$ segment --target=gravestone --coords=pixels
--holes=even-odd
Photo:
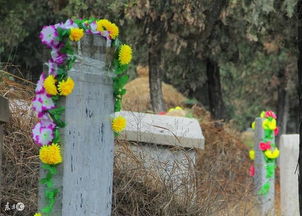
[[[299,216],[299,208],[298,185],[298,167],[299,145],[299,134],[292,134],[290,135],[282,135],[280,139],[280,150],[282,154],[280,156],[280,174],[281,196],[281,210],[282,216]]]
[[[265,158],[264,158],[262,150],[259,148],[259,144],[264,136],[264,130],[262,126],[262,123],[263,119],[261,118],[256,118],[256,122],[255,141],[254,149],[256,153],[256,156],[254,161],[255,171],[254,181],[256,194],[257,194],[260,188],[267,182],[265,164],[266,166]],[[264,195],[259,195],[258,198],[259,210],[259,214],[262,216],[270,216],[274,215],[274,206],[275,198],[274,200],[275,192],[275,177],[274,177],[269,180],[270,186],[270,188],[268,194]]]
[[[0,203],[1,205],[1,201],[2,179],[2,158],[3,140],[3,124],[8,122],[9,118],[9,111],[8,100],[5,98],[1,96],[0,97]]]
[[[185,193],[189,192],[192,196],[196,196],[196,189],[192,181],[194,180],[196,156],[196,149],[204,149],[204,144],[205,140],[200,127],[199,123],[196,119],[192,118],[179,117],[132,112],[123,111],[115,114],[116,116],[121,115],[127,119],[127,125],[124,131],[120,134],[119,139],[121,140],[134,141],[127,146],[133,155],[133,157],[128,155],[122,158],[123,163],[122,166],[127,166],[131,169],[134,165],[136,160],[139,160],[144,167],[148,170],[159,176],[162,180],[166,182],[168,181],[176,195],[186,196]],[[117,152],[120,146],[116,144]],[[183,189],[185,185],[186,190]]]
[[[60,191],[52,216],[82,216],[86,215],[93,216],[111,216],[113,164],[114,137],[112,132],[110,115],[114,112],[113,107],[113,94],[112,79],[106,70],[105,66],[107,45],[106,40],[98,36],[86,35],[81,41],[77,43],[77,59],[72,70],[68,71],[68,75],[73,78],[75,85],[73,93],[60,103],[65,107],[64,119],[66,123],[66,127],[61,130],[62,140],[63,163],[58,166],[58,173],[54,178],[55,185],[59,187]],[[40,183],[39,194],[39,208],[43,207],[45,203],[43,191],[44,187]],[[45,175],[44,170],[40,169],[41,178]]]

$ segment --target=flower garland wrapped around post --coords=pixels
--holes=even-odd
[[[261,112],[260,116],[263,120],[262,125],[262,127],[264,131],[264,135],[260,143],[255,147],[258,148],[262,151],[265,162],[266,178],[266,183],[264,183],[261,187],[258,192],[259,195],[265,195],[269,192],[270,188],[270,179],[274,178],[275,174],[276,165],[276,161],[275,161],[279,156],[280,152],[276,145],[274,139],[275,141],[274,136],[277,136],[279,131],[276,120],[277,118],[276,114],[272,111]],[[255,153],[254,149],[249,151],[249,156],[251,160],[255,160]],[[254,176],[255,172],[255,168],[253,163],[250,168],[249,172],[251,176]],[[252,128],[255,129],[255,122],[252,123]]]
[[[51,57],[48,63],[48,75],[42,73],[36,87],[35,91],[36,95],[33,100],[33,110],[36,111],[39,119],[38,123],[34,127],[32,132],[34,142],[41,147],[39,153],[39,157],[42,163],[42,168],[47,172],[45,177],[39,181],[45,185],[45,197],[47,200],[47,205],[34,215],[37,216],[43,216],[51,214],[56,201],[57,194],[60,192],[55,186],[52,179],[57,172],[57,167],[63,160],[60,147],[62,144],[59,129],[64,128],[65,124],[60,118],[64,112],[64,107],[58,106],[60,98],[71,94],[76,85],[71,77],[68,77],[68,72],[72,67],[76,59],[71,42],[76,42],[82,39],[85,34],[91,34],[98,35],[107,40],[107,44],[110,44],[114,50],[114,56],[111,69],[114,74],[113,79],[114,99],[115,97],[114,112],[121,111],[121,100],[126,91],[124,87],[128,79],[128,75],[124,74],[132,58],[132,50],[130,46],[121,43],[118,38],[119,30],[115,24],[105,19],[98,20],[96,19],[79,19],[73,20],[69,19],[64,23],[59,23],[54,25],[44,26],[40,34],[40,38],[43,44],[51,49]],[[112,129],[116,135],[126,127],[126,120],[120,116],[112,120]]]

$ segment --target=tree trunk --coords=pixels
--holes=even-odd
[[[298,81],[299,101],[299,157],[298,161],[299,169],[298,183],[299,189],[299,203],[300,215],[302,212],[302,21],[302,0],[299,0],[297,4],[297,13],[298,21],[297,19],[298,33],[298,49],[299,53],[298,58]]]
[[[207,77],[208,89],[209,101],[210,111],[214,119],[224,119],[225,117],[225,108],[223,100],[221,86],[220,77],[220,73],[218,63],[210,59],[207,59]]]
[[[148,44],[148,54],[149,76],[149,80],[150,98],[153,111],[157,113],[158,112],[162,112],[166,110],[165,104],[163,98],[161,77],[161,51],[160,42],[163,38],[159,26],[161,26],[160,20],[158,19],[159,20],[152,22],[154,23],[150,23],[150,36],[151,36],[150,40]]]
[[[280,82],[279,86],[278,87],[278,101],[277,108],[278,124],[280,128],[279,134],[277,138],[277,143],[279,146],[279,140],[281,135],[286,133],[286,129],[288,117],[288,110],[289,106],[288,101],[287,84],[287,80],[286,69],[282,69],[278,74],[278,78]]]

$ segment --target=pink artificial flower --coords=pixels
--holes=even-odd
[[[277,118],[276,114],[272,111],[267,111],[266,113],[265,111],[265,116],[266,118],[271,117],[275,119],[277,119]]]
[[[108,31],[102,31],[101,34],[105,39],[111,41],[110,34]]]
[[[278,135],[280,130],[279,127],[275,127],[277,128],[274,130],[274,135],[277,136]]]
[[[44,83],[45,78],[46,78],[44,73],[43,72],[40,76],[39,81],[38,80],[37,85],[35,91],[36,94],[40,94],[44,92],[45,90],[43,85]]]
[[[55,25],[56,28],[69,29],[74,28],[78,28],[78,25],[75,23],[70,19],[69,19],[63,24],[64,23],[59,23]]]
[[[52,61],[58,65],[59,65],[63,64],[67,57],[67,55],[65,54],[60,53],[59,49],[54,49],[51,51]]]
[[[255,174],[255,168],[253,164],[252,164],[249,169],[249,175],[253,177]]]
[[[43,44],[47,45],[50,49],[51,48],[57,45],[56,38],[58,35],[58,33],[54,25],[49,25],[51,26],[44,26],[40,34],[40,38]]]
[[[37,112],[39,118],[43,115],[45,111],[55,108],[55,105],[50,95],[48,95],[45,91],[44,93],[38,94],[35,96],[32,102],[32,104],[33,110]]]
[[[53,129],[57,126],[56,125],[52,119],[50,117],[48,113],[44,113],[40,118],[39,117],[42,127],[45,127]]]
[[[165,112],[159,112],[158,115],[165,115],[167,113]]]
[[[101,34],[98,30],[97,32],[97,26],[96,21],[95,21],[91,23],[90,26],[90,27],[87,31],[87,33],[100,35]]]
[[[268,142],[260,142],[259,147],[262,151],[263,151],[267,150],[271,148],[269,140]]]
[[[48,73],[49,75],[53,75],[55,77],[57,75],[57,71],[58,67],[56,63],[51,59],[48,61],[48,68],[49,66]]]
[[[38,122],[33,129],[32,132],[33,139],[36,144],[40,146],[47,145],[51,143],[54,137],[54,127],[53,129],[52,125],[48,125],[47,127],[43,126],[42,122]]]

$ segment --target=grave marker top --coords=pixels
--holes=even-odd
[[[128,140],[135,141],[151,143],[164,145],[177,146],[188,148],[197,148],[204,149],[204,144],[205,140],[203,135],[198,121],[193,118],[177,117],[161,115],[148,114],[144,113],[122,111],[115,114],[124,116],[127,120],[127,125],[124,131],[121,133],[120,138]]]

